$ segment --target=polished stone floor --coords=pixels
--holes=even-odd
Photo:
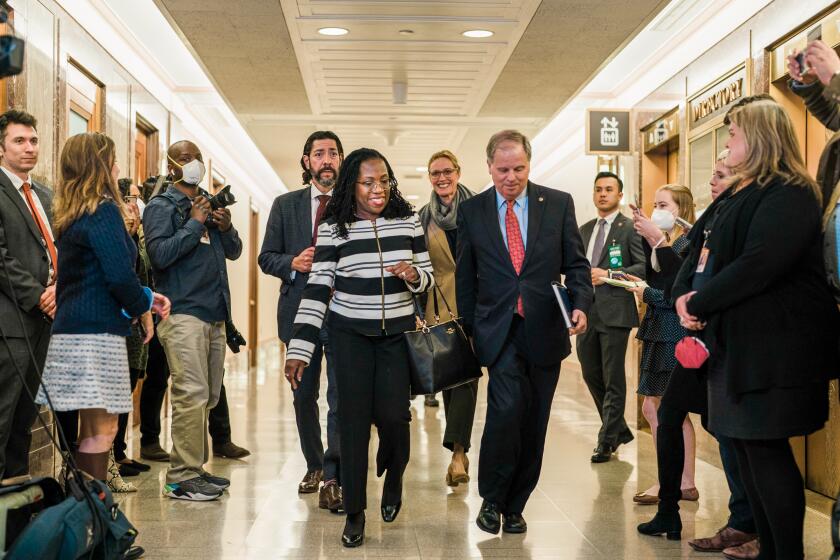
[[[297,438],[290,392],[279,373],[279,349],[272,344],[260,351],[259,367],[250,371],[231,361],[226,378],[235,442],[250,449],[253,455],[243,460],[212,459],[207,469],[232,479],[230,492],[216,502],[190,503],[161,497],[164,464],[156,463],[151,472],[132,479],[139,487],[139,493],[121,496],[122,507],[140,532],[138,541],[147,551],[145,558],[196,559],[346,558],[453,559],[467,558],[600,559],[719,558],[723,556],[694,553],[686,539],[711,534],[725,522],[728,491],[721,469],[699,460],[697,467],[697,483],[701,496],[698,503],[683,503],[683,542],[638,536],[635,526],[653,515],[653,508],[633,505],[632,496],[655,480],[655,466],[650,435],[641,433],[635,442],[621,448],[617,460],[597,466],[588,462],[599,420],[576,368],[565,367],[554,400],[541,481],[524,513],[530,527],[526,535],[490,535],[479,530],[473,521],[481,503],[475,481],[453,490],[443,484],[449,457],[440,444],[443,428],[443,409],[424,408],[422,398],[412,402],[411,460],[407,470],[403,510],[395,523],[385,525],[377,513],[382,482],[371,473],[368,488],[369,504],[365,545],[357,549],[343,549],[339,541],[344,519],[317,508],[317,494],[299,496],[295,488],[305,469]],[[828,516],[810,507],[806,517],[806,557],[826,559],[831,551]],[[472,473],[476,471],[477,454],[486,407],[486,383],[482,383],[475,423]],[[138,437],[135,430],[132,445],[136,457]]]

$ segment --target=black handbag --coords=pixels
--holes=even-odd
[[[453,313],[444,296],[440,293],[449,315],[450,320],[441,323],[439,319],[438,300],[439,287],[434,286],[432,291],[435,325],[429,326],[422,314],[417,295],[412,295],[420,328],[405,333],[410,365],[411,395],[432,394],[471,382],[481,377],[481,368],[458,318]]]

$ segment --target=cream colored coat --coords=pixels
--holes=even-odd
[[[450,249],[445,232],[435,224],[434,220],[430,220],[426,233],[426,241],[428,251],[434,272],[435,284],[440,290],[454,315],[458,316],[457,310],[455,280],[455,259]],[[427,324],[436,324],[434,317],[433,297],[432,290],[428,290],[425,314]],[[444,302],[438,296],[438,305],[441,322],[450,320]]]

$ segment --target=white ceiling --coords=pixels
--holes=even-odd
[[[383,151],[395,169],[403,190],[421,204],[428,198],[429,182],[417,168],[425,165],[430,154],[444,148],[453,150],[462,160],[463,182],[477,190],[488,181],[482,150],[490,134],[503,128],[517,128],[533,136],[606,61],[668,3],[663,0],[464,0],[244,0],[234,3],[223,0],[154,0],[196,56],[246,129],[290,189],[300,185],[299,154],[307,135],[316,129],[333,129],[339,134],[347,151],[366,145]],[[407,82],[407,104],[394,104],[392,94],[393,81]],[[319,27],[346,27],[350,32],[341,38],[318,35]],[[490,39],[468,39],[460,33],[476,28],[494,31]]]

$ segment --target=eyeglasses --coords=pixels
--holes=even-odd
[[[452,176],[457,170],[452,168],[448,168],[441,170],[437,170],[429,172],[429,176],[433,179],[437,179],[442,176],[446,178],[451,178]]]
[[[361,185],[367,189],[368,191],[372,191],[375,187],[381,187],[383,191],[389,191],[391,188],[391,179],[383,181],[370,181],[358,182],[355,184]]]

